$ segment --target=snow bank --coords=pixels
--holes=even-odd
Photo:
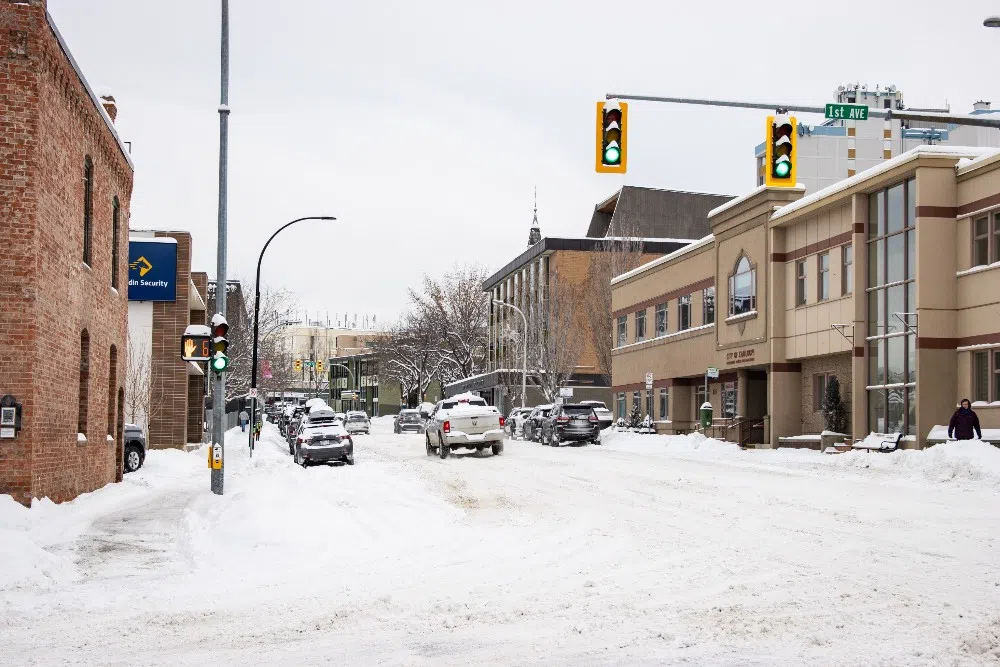
[[[951,441],[920,450],[898,450],[887,454],[853,451],[830,457],[837,467],[862,468],[897,471],[906,475],[919,477],[934,482],[968,481],[982,483],[991,487],[1000,487],[1000,448],[978,440]]]

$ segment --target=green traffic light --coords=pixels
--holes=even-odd
[[[790,170],[790,165],[786,162],[780,162],[775,165],[774,170],[775,176],[782,178],[788,177]]]
[[[226,369],[228,365],[228,357],[224,355],[217,355],[212,358],[211,363],[212,368],[215,372],[220,373]]]
[[[606,164],[614,165],[620,163],[621,154],[620,149],[616,146],[609,146],[605,149],[604,156],[604,160]]]

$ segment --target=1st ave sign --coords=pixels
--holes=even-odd
[[[842,104],[829,103],[825,105],[825,118],[829,119],[850,120],[868,120],[868,105]]]

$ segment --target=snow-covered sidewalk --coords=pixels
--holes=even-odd
[[[283,441],[269,424],[252,460],[238,429],[227,438],[225,496],[211,495],[205,452],[151,452],[144,467],[123,481],[59,506],[40,500],[30,511],[0,496],[0,664],[455,664],[603,665],[608,664],[997,664],[1000,650],[1000,451],[980,443],[948,443],[923,452],[821,454],[802,450],[744,452],[729,444],[692,437],[609,434],[602,446],[552,448],[510,440],[502,457],[458,455],[444,461],[424,455],[423,436],[391,434],[391,420],[378,419],[371,437],[356,437],[357,466],[300,468],[293,465]]]

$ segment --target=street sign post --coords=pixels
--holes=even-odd
[[[645,379],[646,389],[649,390],[653,388],[653,373],[646,373]]]
[[[707,378],[717,379],[719,376],[719,368],[709,367],[706,372]]]
[[[559,394],[560,398],[568,398],[573,397],[573,387],[560,387]]]
[[[829,103],[825,105],[825,118],[829,119],[846,120],[868,120],[868,105]]]
[[[252,386],[249,390],[248,396],[253,399],[257,399],[258,397],[258,388]]]

